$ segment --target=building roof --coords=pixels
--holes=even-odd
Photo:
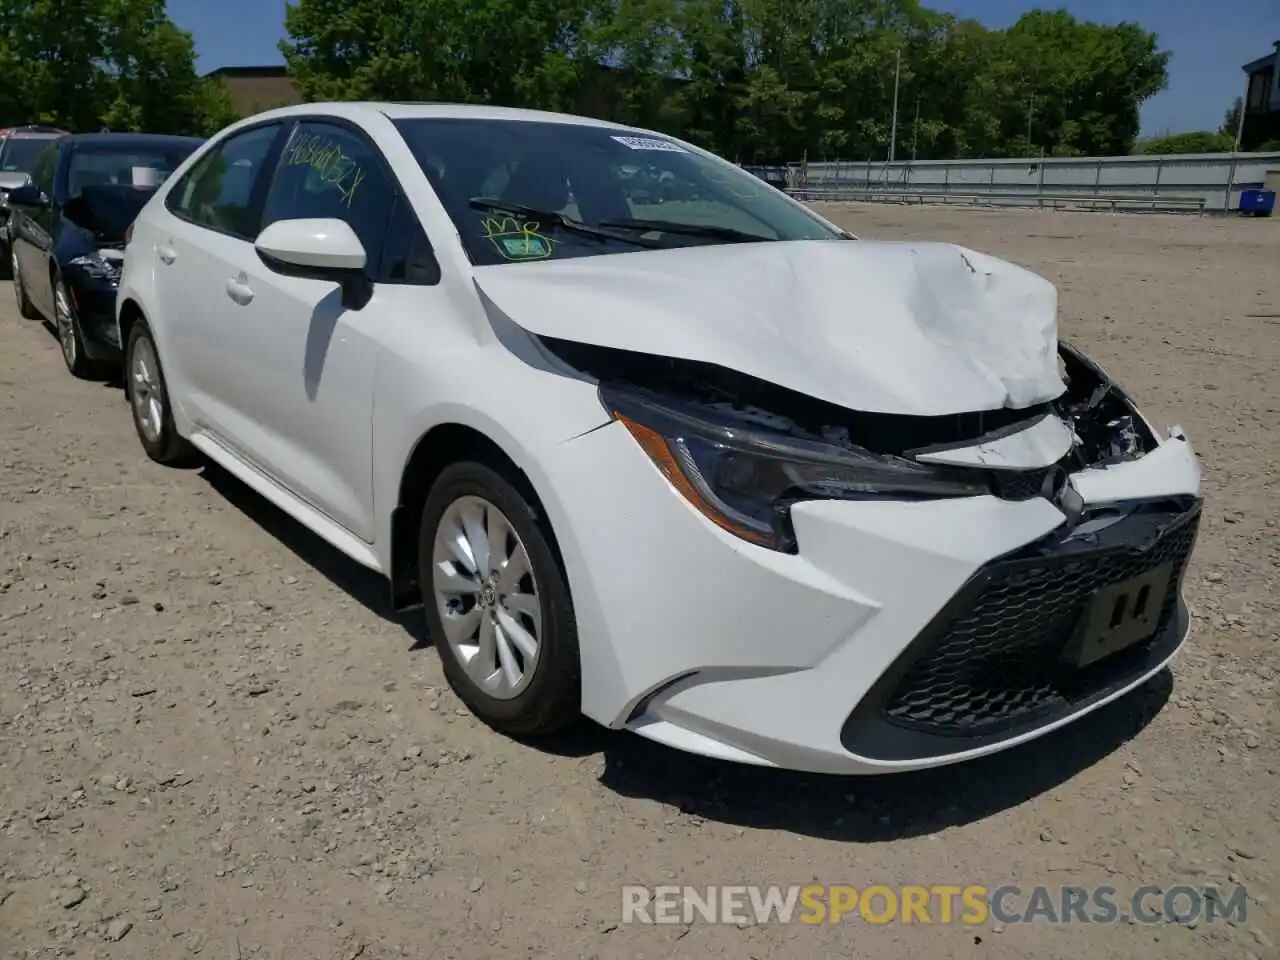
[[[1280,41],[1276,41],[1273,45],[1275,49],[1272,53],[1245,64],[1242,68],[1244,72],[1252,74],[1264,69],[1275,65],[1280,54]]]
[[[283,64],[277,65],[257,65],[223,66],[215,69],[205,74],[206,77],[237,78],[269,78],[286,77],[288,68]]]

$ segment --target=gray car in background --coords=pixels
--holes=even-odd
[[[30,180],[30,173],[36,159],[48,144],[67,133],[61,129],[45,126],[30,125],[0,129],[0,254],[4,254],[0,264],[9,264],[7,252],[9,240],[8,235],[10,212],[7,195],[14,188],[25,185]]]

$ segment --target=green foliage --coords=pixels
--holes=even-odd
[[[93,131],[105,126],[113,130],[200,134],[225,124],[231,109],[224,90],[195,74],[193,38],[171,23],[162,0],[0,0],[0,73],[4,78],[0,99],[0,121],[11,124],[46,123],[77,131]]]
[[[896,156],[1047,155],[1127,153],[1137,135],[1139,106],[1166,85],[1168,54],[1158,51],[1155,36],[1130,23],[1103,25],[1078,21],[1066,12],[1030,11],[1008,30],[996,31],[925,8],[916,0],[294,0],[286,9],[287,40],[280,44],[292,75],[307,99],[384,98],[473,102],[572,110],[665,130],[747,163],[826,158],[883,159],[889,150],[895,63],[901,52],[900,107]]]
[[[201,79],[194,101],[193,130],[196,135],[209,136],[242,118],[235,107],[225,84],[221,78],[206,77]]]
[[[1240,117],[1243,106],[1243,98],[1237,96],[1232,105],[1225,114],[1223,122],[1218,132],[1230,136],[1233,142],[1239,128]]]
[[[1232,150],[1235,142],[1234,133],[1203,131],[1185,133],[1151,138],[1139,143],[1137,152],[1147,155],[1188,154],[1227,152]]]
[[[280,44],[294,81],[307,100],[414,99],[501,103],[516,106],[569,107],[566,93],[577,88],[589,57],[580,56],[589,5],[587,0],[530,0],[524,3],[499,0],[306,0],[286,6],[286,28],[291,40]]]

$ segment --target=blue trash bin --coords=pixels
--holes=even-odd
[[[1256,216],[1271,216],[1275,207],[1276,191],[1260,189],[1248,189],[1241,192],[1239,210],[1243,213],[1251,213]]]

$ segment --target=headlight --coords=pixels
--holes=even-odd
[[[118,264],[97,254],[91,254],[73,258],[68,264],[78,268],[88,276],[94,279],[106,280],[112,282],[118,282],[120,277],[120,270]]]
[[[822,499],[889,499],[910,500],[974,496],[991,492],[986,482],[898,457],[878,455],[854,446],[841,446],[818,439],[765,428],[648,395],[602,385],[600,393],[606,408],[626,427],[647,455],[686,500],[713,523],[747,541],[776,550],[794,552],[795,545],[790,522],[790,505],[796,501]]]

